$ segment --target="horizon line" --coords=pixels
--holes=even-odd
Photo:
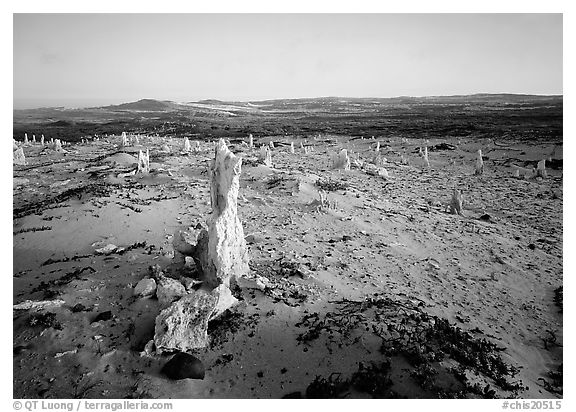
[[[500,95],[546,97],[563,97],[563,93],[559,94],[555,93],[550,94],[528,93],[498,92],[478,92],[469,94],[423,95],[401,95],[385,97],[379,96],[333,96],[335,95],[325,96],[291,97],[289,98],[281,97],[267,98],[261,99],[231,100],[215,98],[205,98],[198,100],[175,100],[147,97],[139,98],[135,100],[106,104],[99,106],[91,106],[87,105],[81,106],[53,105],[55,106],[42,106],[16,109],[13,100],[13,111],[22,110],[49,109],[63,108],[68,109],[86,109],[107,107],[133,103],[145,100],[151,100],[161,102],[184,103],[197,103],[208,100],[213,100],[228,103],[247,103],[280,100],[294,100],[317,99],[394,99],[405,98],[440,98],[461,97],[484,96],[496,96]],[[32,99],[26,98],[22,100],[30,100]],[[99,100],[97,97],[92,100]],[[79,100],[77,99],[67,99],[70,100]],[[46,97],[44,100],[50,99]]]

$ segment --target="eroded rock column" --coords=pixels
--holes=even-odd
[[[484,165],[482,157],[482,153],[480,149],[479,149],[477,153],[477,158],[475,171],[475,175],[482,175],[484,171]]]
[[[208,343],[207,327],[210,320],[216,318],[226,310],[237,303],[230,290],[231,283],[236,279],[245,276],[249,270],[248,250],[245,242],[243,229],[237,213],[237,200],[242,159],[234,155],[227,147],[223,139],[220,139],[215,148],[215,156],[209,168],[211,188],[210,192],[212,211],[207,223],[208,229],[202,229],[198,236],[196,245],[190,245],[183,235],[179,233],[173,247],[183,256],[192,256],[196,264],[202,284],[201,288],[185,295],[160,312],[156,320],[154,342],[158,352],[178,350],[185,351],[205,347]]]
[[[339,153],[334,156],[333,161],[333,166],[332,164],[333,169],[337,169],[350,170],[350,160],[348,156],[347,151],[346,149],[342,149]]]
[[[186,154],[187,153],[191,151],[191,145],[189,140],[188,137],[185,137],[184,143],[183,146],[183,150]]]
[[[242,159],[234,155],[227,147],[223,139],[220,139],[215,149],[215,158],[210,167],[212,213],[208,223],[208,229],[201,232],[198,238],[197,251],[197,257],[202,271],[205,284],[213,289],[223,283],[229,288],[231,279],[243,276],[248,273],[248,255],[242,226],[237,213],[237,200]]]

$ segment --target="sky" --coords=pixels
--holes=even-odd
[[[367,97],[419,96],[492,93],[563,94],[562,71],[562,14],[13,14],[13,95],[14,109],[50,106],[83,107],[127,102],[147,98],[184,102],[204,99],[241,100],[330,96]]]

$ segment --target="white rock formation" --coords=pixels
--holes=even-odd
[[[58,152],[59,152],[63,151],[62,147],[62,143],[61,143],[60,139],[58,139],[54,140],[54,141],[52,149]]]
[[[205,347],[208,343],[207,327],[208,321],[218,316],[226,310],[237,303],[230,290],[231,283],[246,276],[249,272],[247,247],[242,226],[237,214],[237,201],[242,159],[234,155],[227,147],[223,139],[220,139],[215,148],[215,157],[210,166],[209,171],[211,186],[211,201],[212,213],[207,222],[208,228],[199,232],[196,245],[191,245],[185,237],[184,233],[180,232],[175,236],[173,244],[177,257],[181,262],[183,256],[192,256],[200,274],[201,288],[184,294],[181,298],[162,311],[156,319],[154,342],[159,353],[176,350],[185,351]],[[159,282],[157,295],[159,295],[162,282]],[[169,296],[165,303],[174,297]]]
[[[20,165],[26,165],[26,161],[23,149],[24,148],[20,147],[13,151],[13,164]]]
[[[248,142],[248,146],[249,148],[253,148],[254,147],[253,136],[252,134],[249,134]]]
[[[128,142],[126,132],[122,132],[121,141],[121,147],[126,147],[128,146]]]
[[[542,160],[537,163],[536,175],[537,177],[546,178],[547,178],[547,174],[545,166],[545,159]]]
[[[454,214],[462,215],[462,209],[463,211],[462,202],[462,195],[461,191],[456,188],[454,188],[452,196],[450,206],[449,204],[450,211],[453,215]]]
[[[138,145],[140,144],[139,135],[135,135],[137,136],[134,136],[135,144]]]
[[[140,149],[138,156],[137,174],[146,174],[150,172],[149,157],[149,153],[148,148],[145,155]]]
[[[380,142],[378,141],[376,145],[375,151],[378,152],[380,151]]]
[[[373,164],[366,163],[364,164],[363,165],[363,169],[367,174],[384,178],[384,179],[388,179],[389,178],[389,174],[387,170],[383,167],[379,167]]]
[[[337,169],[350,170],[350,160],[348,156],[347,151],[346,149],[342,149],[339,153],[333,156],[333,162],[332,167],[333,169]]]
[[[13,137],[13,151],[18,149],[19,147],[17,142]]]
[[[183,146],[183,152],[187,153],[191,151],[191,147],[190,142],[188,138],[189,137],[185,137],[184,143]]]
[[[548,158],[549,161],[552,161],[552,159],[556,159],[559,154],[560,152],[561,154],[561,147],[560,149],[559,145],[555,144]]]
[[[294,142],[291,142],[290,147],[290,153],[294,154],[295,153]]]
[[[430,168],[430,164],[429,159],[427,146],[425,146],[423,151],[421,151],[425,166],[428,168]]]
[[[264,165],[268,167],[272,167],[272,162],[271,151],[269,147],[267,146],[262,145],[260,149],[259,158],[264,164]]]
[[[517,178],[521,177],[520,176],[520,169],[518,167],[514,167],[514,169],[513,176]]]
[[[50,140],[50,144],[53,145],[54,144],[54,140],[52,137]]]
[[[65,304],[66,302],[60,299],[55,300],[35,301],[30,300],[26,300],[18,304],[13,305],[13,310],[32,310],[37,311],[55,307],[59,307]]]
[[[168,352],[176,350],[184,352],[208,346],[208,321],[211,319],[217,305],[219,298],[216,293],[211,293],[204,290],[200,290],[193,293],[185,295],[179,300],[160,312],[156,319],[154,341],[157,353]]]
[[[482,157],[482,152],[480,148],[477,153],[477,158],[475,170],[475,175],[482,175],[484,171],[484,165]]]
[[[269,146],[271,149],[275,149],[273,148],[275,147],[273,141],[270,141]]]
[[[194,146],[193,150],[195,153],[199,153],[200,151],[200,142],[198,141],[194,141]]]
[[[210,168],[212,214],[208,222],[208,231],[203,231],[200,235],[197,247],[205,284],[213,288],[223,284],[229,287],[231,279],[244,276],[248,273],[248,253],[242,226],[237,213],[237,201],[242,159],[234,155],[227,147],[221,138],[215,150],[215,158]],[[207,246],[201,243],[202,236],[207,237]]]
[[[352,162],[353,165],[358,168],[362,168],[364,165],[364,161],[361,159],[360,154],[361,153],[355,153]]]
[[[305,149],[305,148],[302,142],[300,142],[300,149]]]
[[[409,161],[408,158],[407,158],[403,155],[401,155],[401,164],[404,165],[409,165]]]
[[[372,163],[378,167],[382,167],[386,164],[387,160],[384,156],[381,155],[379,151],[378,151],[376,155],[373,159]]]
[[[32,140],[32,144],[36,144],[37,142],[36,143],[36,138],[34,134],[33,133]]]

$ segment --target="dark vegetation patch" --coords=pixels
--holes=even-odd
[[[484,338],[477,338],[445,319],[425,313],[421,306],[410,301],[400,302],[387,297],[376,295],[361,301],[355,301],[344,299],[334,302],[334,310],[322,316],[317,313],[306,314],[296,326],[306,328],[297,338],[298,342],[309,345],[321,337],[325,338],[328,350],[331,351],[334,345],[351,345],[357,343],[365,332],[381,338],[380,352],[387,359],[401,356],[414,368],[411,373],[412,379],[425,390],[430,391],[438,397],[465,397],[471,394],[486,397],[495,397],[496,393],[489,385],[494,384],[501,390],[516,395],[524,389],[521,381],[511,381],[517,374],[519,369],[505,362],[500,354],[504,349]],[[460,371],[461,388],[447,387],[438,382],[437,375],[454,375],[454,371]],[[484,383],[471,383],[465,379],[467,370],[481,377]],[[448,370],[440,363],[447,360],[455,363],[460,367]]]
[[[32,232],[45,231],[53,229],[51,228],[53,227],[45,226],[40,226],[42,227],[37,227],[21,229],[15,232],[13,232],[13,235],[16,235],[24,233]]]
[[[346,190],[349,186],[345,183],[340,181],[329,179],[318,179],[315,183],[316,186],[320,189],[328,192],[342,190]]]
[[[56,314],[52,312],[46,312],[42,313],[34,313],[29,316],[27,320],[28,325],[32,327],[40,327],[44,329],[52,327],[52,328],[60,330],[62,329],[62,325],[56,320]]]
[[[271,298],[276,302],[282,302],[289,306],[296,307],[307,301],[309,298],[311,290],[307,285],[299,281],[308,277],[307,273],[308,269],[304,264],[297,262],[285,257],[281,257],[277,259],[257,261],[250,262],[250,268],[252,272],[266,279],[266,284],[262,292]]]
[[[260,314],[254,314],[249,316],[237,311],[228,311],[208,324],[208,334],[210,338],[210,349],[221,347],[228,341],[229,337],[246,328],[254,329],[259,321]]]
[[[547,379],[543,378],[539,378],[538,380],[541,381],[544,387],[547,391],[561,395],[563,394],[563,364],[559,364],[556,370],[549,371],[547,375]]]
[[[61,277],[47,282],[43,281],[36,287],[30,291],[33,293],[39,291],[47,292],[53,287],[58,287],[66,285],[73,281],[81,278],[83,273],[87,271],[91,273],[97,272],[90,266],[82,268],[78,268],[73,271],[68,273]]]
[[[554,290],[554,302],[559,309],[560,313],[563,313],[563,286],[560,286]]]
[[[40,214],[51,206],[57,204],[61,203],[74,198],[81,199],[85,196],[106,197],[110,195],[113,186],[102,182],[92,183],[68,189],[61,193],[54,196],[48,196],[44,199],[40,201],[24,205],[19,207],[15,207],[13,211],[13,218],[15,219],[34,214]]]
[[[276,174],[272,176],[266,181],[267,189],[271,189],[276,187],[284,183],[288,180],[289,180],[286,175],[282,174]]]

